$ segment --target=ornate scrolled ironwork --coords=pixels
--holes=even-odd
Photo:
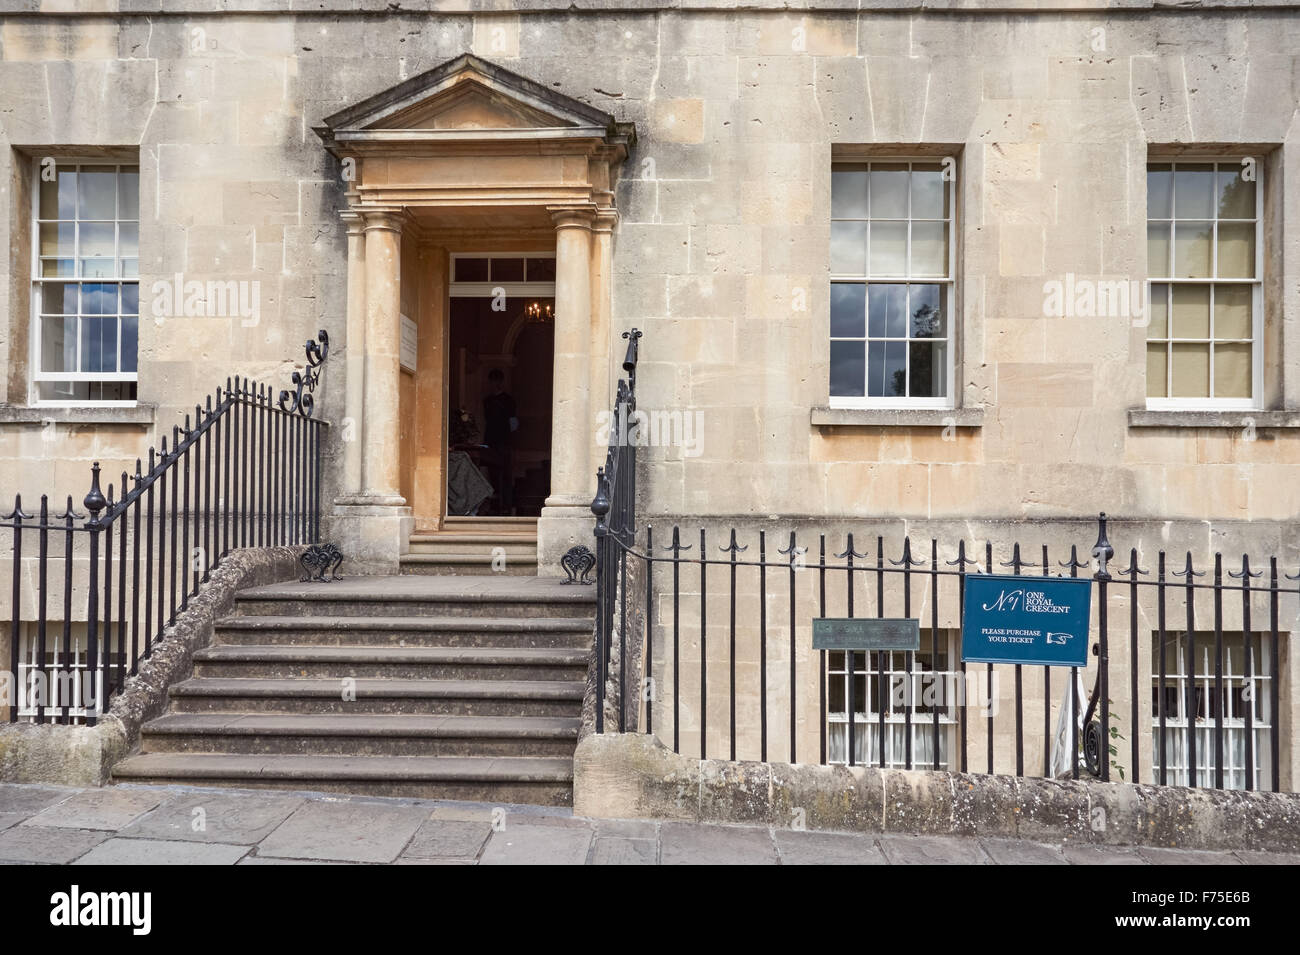
[[[1086,767],[1088,771],[1092,776],[1100,778],[1102,774],[1102,753],[1103,743],[1100,723],[1094,720],[1087,722],[1084,729],[1083,748]]]
[[[345,558],[340,549],[333,542],[320,545],[311,545],[299,559],[306,573],[299,582],[315,581],[326,582],[342,579],[336,571]]]
[[[590,572],[594,569],[596,562],[595,556],[589,548],[583,545],[575,545],[564,554],[560,562],[568,577],[562,584],[594,584],[595,580],[589,579]]]
[[[317,341],[308,340],[305,344],[306,366],[303,372],[296,371],[292,374],[291,381],[295,391],[280,390],[278,401],[280,410],[289,413],[297,413],[304,417],[311,417],[314,409],[314,399],[312,394],[320,378],[320,368],[328,357],[329,347],[328,333],[323,329],[318,332]]]

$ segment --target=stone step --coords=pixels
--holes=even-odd
[[[431,575],[407,575],[345,578],[328,583],[294,582],[263,585],[238,592],[235,602],[235,615],[367,616],[566,617],[594,615],[594,587],[579,585],[565,585],[559,578],[486,574],[473,576]]]
[[[538,517],[496,516],[486,516],[482,517],[455,515],[443,519],[443,531],[461,531],[473,533],[494,533],[500,531],[518,533],[537,533]]]
[[[458,553],[491,555],[498,548],[508,555],[525,554],[536,555],[537,541],[536,534],[509,533],[489,534],[445,532],[414,534],[409,538],[410,553]]]
[[[216,752],[228,754],[251,754],[387,756],[532,756],[573,757],[581,721],[579,717],[503,717],[439,716],[427,714],[384,715],[168,713],[142,726],[142,749],[148,753],[175,752]]]
[[[480,553],[469,554],[449,553],[413,553],[402,555],[399,561],[400,573],[406,575],[485,575],[536,576],[537,570],[536,550],[530,555],[507,555],[502,558]]]
[[[169,690],[172,712],[336,713],[468,715],[485,716],[578,716],[585,686],[584,682],[553,680],[408,680],[359,678],[349,685],[340,679],[250,679],[194,677],[172,686]]]
[[[321,756],[253,755],[209,753],[152,753],[129,757],[114,766],[113,779],[120,782],[306,790],[441,799],[557,805],[572,805],[572,759],[551,757]]]
[[[588,648],[593,645],[594,621],[586,616],[540,617],[440,616],[418,617],[292,616],[268,615],[227,617],[216,622],[214,645],[415,646],[543,648],[547,647]]]
[[[576,648],[477,647],[405,647],[278,645],[215,645],[195,651],[195,677],[236,678],[372,678],[457,680],[585,680],[589,652]]]

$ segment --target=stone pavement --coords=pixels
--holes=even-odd
[[[120,785],[99,790],[0,784],[0,863],[109,864],[750,864],[1181,864],[1300,863],[1300,856],[1249,852],[1205,852],[1162,849],[1047,845],[1017,840],[809,832],[751,826],[723,826],[639,820],[589,820],[562,809],[266,791]]]

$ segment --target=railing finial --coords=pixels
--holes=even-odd
[[[84,505],[90,513],[90,524],[99,524],[99,514],[107,505],[107,501],[100,487],[100,465],[97,461],[92,464],[92,485],[83,502]]]

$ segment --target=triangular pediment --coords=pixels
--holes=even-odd
[[[633,139],[632,125],[617,122],[613,115],[467,53],[330,116],[316,130],[329,147],[380,136],[389,141],[407,136],[425,138],[459,138],[490,134],[500,137],[587,136],[625,144]]]

